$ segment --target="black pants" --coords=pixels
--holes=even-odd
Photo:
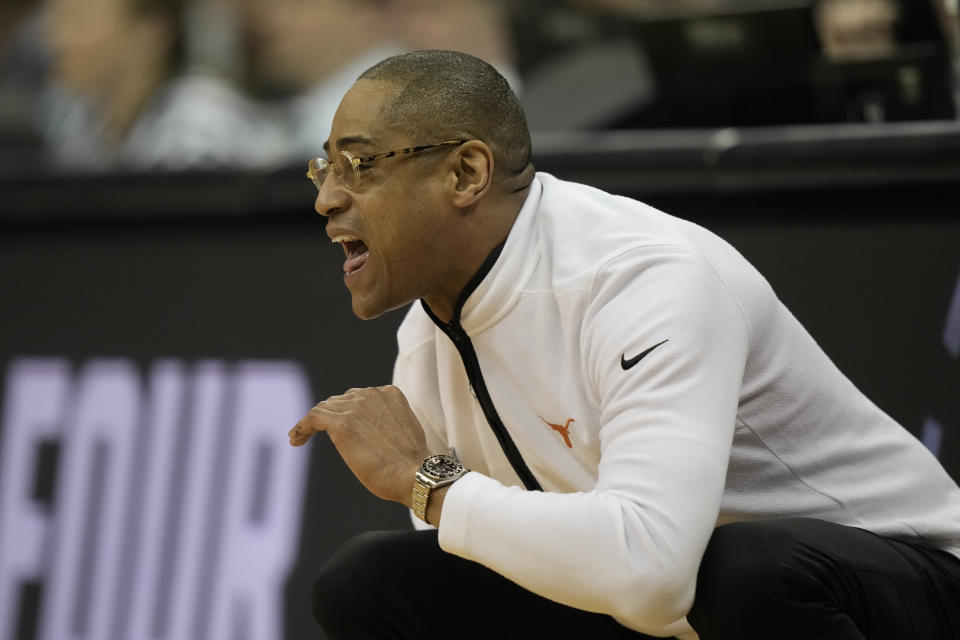
[[[695,603],[687,618],[703,640],[797,639],[960,640],[960,560],[944,552],[881,537],[862,530],[811,519],[786,519],[725,525],[715,530],[700,566]],[[450,638],[507,638],[638,639],[648,637],[625,628],[608,616],[576,610],[539,597],[478,564],[440,551],[435,532],[368,532],[347,542],[321,571],[314,588],[314,613],[331,640]]]

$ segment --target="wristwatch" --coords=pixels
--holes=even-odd
[[[427,457],[422,463],[415,475],[415,481],[412,494],[412,508],[416,516],[428,524],[426,512],[430,495],[433,490],[451,484],[469,471],[454,455],[439,454]]]

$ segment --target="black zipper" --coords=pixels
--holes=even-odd
[[[491,398],[483,377],[476,352],[469,336],[460,324],[460,314],[464,303],[496,261],[503,247],[502,243],[494,249],[468,283],[457,302],[451,323],[445,323],[435,316],[425,301],[421,301],[422,307],[435,324],[450,338],[459,353],[473,391],[488,423],[509,462],[527,490],[542,490],[541,486],[528,467],[498,413]]]

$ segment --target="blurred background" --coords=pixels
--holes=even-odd
[[[533,131],[751,126],[826,123],[868,123],[956,119],[960,52],[956,0],[528,0],[521,2],[478,0],[4,0],[0,22],[0,171],[126,172],[204,168],[260,169],[300,163],[319,153],[340,97],[360,72],[387,55],[413,49],[447,48],[465,51],[491,62],[509,79],[525,105]]]
[[[286,444],[286,432],[314,402],[352,387],[389,383],[400,312],[366,323],[354,319],[339,274],[340,252],[330,247],[312,207],[315,190],[304,176],[306,161],[321,154],[339,98],[363,70],[392,53],[429,47],[462,50],[489,61],[508,78],[528,112],[537,169],[638,199],[708,227],[731,242],[766,275],[782,298],[852,381],[926,444],[956,479],[960,479],[960,27],[957,0],[3,0],[0,4],[0,640],[322,638],[309,614],[311,576],[342,540],[364,529],[410,527],[406,510],[366,495],[324,438],[296,451]]]

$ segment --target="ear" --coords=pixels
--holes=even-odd
[[[494,167],[494,160],[492,151],[487,144],[479,140],[471,140],[461,145],[456,155],[457,161],[454,167],[454,183],[453,202],[457,207],[466,208],[474,204],[488,193],[492,182]]]

